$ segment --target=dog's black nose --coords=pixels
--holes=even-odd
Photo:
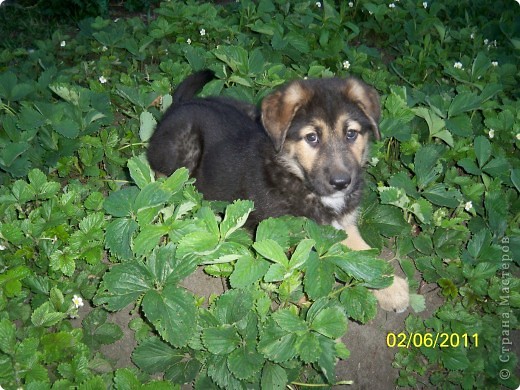
[[[331,177],[329,183],[337,190],[342,190],[344,189],[350,184],[351,180],[350,176],[345,174],[341,174],[343,175],[336,175]]]

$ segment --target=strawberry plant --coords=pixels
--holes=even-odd
[[[409,279],[412,308],[401,330],[408,335],[447,334],[467,340],[444,347],[421,344],[398,349],[393,365],[399,372],[397,386],[408,387],[517,388],[515,334],[518,330],[519,287],[520,121],[518,57],[520,48],[518,5],[512,1],[434,2],[365,0],[349,2],[260,0],[226,4],[164,2],[147,18],[91,18],[50,30],[34,15],[29,23],[12,23],[29,9],[0,2],[0,25],[19,45],[3,39],[0,48],[0,385],[4,388],[177,388],[188,382],[196,388],[274,388],[350,383],[349,377],[335,377],[336,361],[349,358],[349,346],[340,341],[352,320],[364,324],[376,317],[377,304],[370,290],[389,286],[393,268],[377,254],[385,247]],[[357,75],[382,93],[382,141],[374,145],[367,172],[366,198],[360,217],[360,231],[374,250],[356,253],[339,244],[346,236],[340,231],[301,218],[287,217],[263,221],[254,233],[242,228],[255,205],[245,199],[226,204],[204,200],[183,168],[167,178],[155,178],[143,156],[147,141],[171,100],[172,89],[190,73],[205,68],[212,68],[218,77],[204,88],[201,95],[223,95],[257,103],[274,88],[294,78]],[[203,298],[187,288],[183,282],[198,270],[227,282],[224,293]],[[120,368],[103,353],[104,346],[120,340],[127,333],[137,345],[131,354],[132,366]],[[425,316],[425,283],[444,303]],[[127,328],[116,324],[117,313],[129,309],[134,317]]]

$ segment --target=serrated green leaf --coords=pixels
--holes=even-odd
[[[184,359],[184,353],[180,350],[173,348],[169,345],[161,340],[157,337],[149,337],[136,347],[132,354],[132,359],[138,367],[147,373],[152,374],[165,371],[175,364]]]
[[[221,237],[225,239],[235,231],[244,225],[250,213],[253,209],[253,202],[245,200],[237,200],[226,208],[225,216],[223,220],[220,225],[220,229]]]
[[[348,288],[343,291],[340,296],[340,301],[345,309],[347,315],[357,321],[365,323],[374,318],[377,313],[377,301],[374,295],[366,288],[362,286],[353,286],[355,287]]]
[[[154,181],[154,175],[145,157],[143,155],[138,157],[133,157],[128,161],[127,165],[130,172],[130,175],[138,187],[142,189],[148,184]]]
[[[473,142],[475,153],[479,167],[482,168],[488,161],[491,155],[491,144],[487,138],[483,136],[476,136]]]
[[[464,93],[459,93],[452,101],[448,110],[448,116],[451,117],[459,115],[464,112],[476,110],[481,106],[482,102],[481,98],[473,93],[468,92]]]
[[[15,350],[16,341],[15,332],[15,325],[5,318],[0,321],[0,351],[8,355],[13,355]]]
[[[310,328],[315,331],[327,337],[334,339],[341,337],[344,335],[347,329],[347,321],[343,312],[337,307],[327,307],[317,313],[310,324]]]
[[[53,270],[62,272],[65,276],[72,276],[75,270],[76,265],[75,264],[75,258],[74,254],[69,253],[68,250],[63,251],[61,250],[57,250],[51,254],[50,259],[50,266]]]
[[[414,312],[418,313],[424,311],[426,308],[425,298],[423,295],[415,294],[410,294],[410,305],[414,311]]]
[[[232,352],[230,354],[228,358],[228,366],[233,375],[239,379],[244,380],[252,377],[262,369],[265,361],[264,357],[255,350],[254,346],[249,346],[249,343],[239,347]]]
[[[61,135],[66,138],[73,139],[77,138],[80,132],[80,128],[79,124],[71,119],[66,118],[59,121],[60,122],[53,123],[53,127],[55,131]]]
[[[145,295],[142,302],[142,307],[145,314],[148,319],[154,326],[163,339],[177,347],[185,346],[196,330],[197,316],[197,309],[195,299],[193,295],[185,290],[171,285],[166,285],[162,291],[150,290]]]
[[[221,355],[227,355],[237,348],[241,340],[234,326],[230,325],[223,325],[216,327],[205,328],[202,333],[202,341],[210,353]]]
[[[131,244],[133,235],[137,230],[139,226],[137,222],[129,218],[116,218],[106,226],[105,241],[106,248],[110,250],[111,254],[124,260],[128,260],[133,258],[133,254]]]
[[[421,223],[429,224],[432,218],[433,214],[433,208],[430,202],[422,198],[414,202],[410,206],[410,211],[419,219]]]
[[[462,199],[462,194],[458,190],[451,188],[447,188],[446,185],[440,183],[436,183],[424,190],[422,194],[424,197],[434,204],[440,206],[455,208],[459,205]]]
[[[151,113],[147,111],[143,111],[140,115],[140,123],[139,136],[142,142],[146,142],[149,140],[153,133],[157,124],[155,117]]]
[[[289,268],[292,270],[298,269],[306,262],[309,257],[309,254],[315,244],[315,241],[311,239],[303,239],[298,245],[294,251],[289,262]]]
[[[269,267],[269,263],[262,259],[256,259],[251,256],[242,256],[236,261],[233,272],[230,276],[230,283],[233,288],[243,288],[256,282],[262,278],[266,273]]]
[[[163,181],[161,183],[161,188],[173,195],[174,194],[181,190],[189,178],[189,172],[187,168],[182,167],[178,169],[171,175]]]
[[[434,145],[423,146],[416,154],[414,159],[415,169],[415,173],[417,177],[417,182],[419,189],[425,188],[429,184],[437,179],[440,175],[442,171],[442,166],[439,161],[440,157],[440,150]]]
[[[139,256],[150,253],[159,243],[161,238],[169,232],[170,228],[169,226],[159,225],[147,225],[143,227],[142,226],[141,230],[137,235],[133,241],[133,250],[135,254]]]
[[[253,243],[253,247],[259,254],[268,259],[285,267],[288,268],[289,262],[286,256],[282,247],[275,241],[271,239],[267,239],[262,241]]]
[[[282,281],[291,275],[283,265],[279,264],[271,264],[268,269],[264,276],[264,281],[268,283]]]
[[[100,308],[95,308],[82,320],[83,332],[83,340],[87,346],[94,349],[98,348],[100,344],[111,344],[123,337],[123,333],[120,327],[114,323],[107,323],[108,316],[106,311]]]
[[[35,189],[30,185],[26,182],[22,180],[18,180],[12,185],[12,190],[13,194],[20,204],[30,201],[35,199],[37,194]]]
[[[286,372],[284,368],[278,365],[268,362],[264,366],[262,372],[261,381],[262,389],[283,390],[286,386],[288,381],[288,377]]]
[[[281,309],[273,313],[272,317],[275,321],[279,327],[286,331],[291,332],[304,332],[308,330],[308,327],[305,321],[302,319],[290,309]]]
[[[139,193],[139,189],[135,187],[126,187],[118,191],[112,192],[105,200],[103,206],[106,212],[111,215],[115,217],[128,217],[132,216],[134,208],[133,206],[136,198]]]
[[[228,290],[218,298],[214,305],[214,311],[215,317],[219,320],[221,324],[233,324],[245,318],[250,313],[253,308],[254,301],[253,300],[253,296],[250,290],[246,289],[240,290]]]
[[[300,337],[296,345],[296,348],[300,357],[303,362],[307,363],[311,363],[316,362],[319,358],[321,354],[321,348],[318,337],[315,333],[309,332]]]
[[[359,280],[365,280],[365,286],[371,288],[381,288],[388,287],[392,282],[394,273],[391,265],[387,262],[377,258],[366,251],[351,251],[340,257],[333,256],[325,258],[337,265],[343,271]]]
[[[206,255],[214,251],[219,241],[219,237],[209,232],[203,231],[200,231],[186,234],[180,241],[177,248],[177,256],[180,258],[191,255],[195,254],[202,255]]]
[[[154,276],[146,266],[141,261],[133,260],[114,266],[104,275],[103,280],[94,299],[94,303],[97,305],[105,304],[108,310],[114,311],[122,309],[131,303],[135,302],[141,295],[154,288]]]
[[[446,348],[442,350],[441,358],[444,365],[447,369],[452,370],[463,370],[469,367],[471,363],[467,356],[467,350],[461,347],[456,348]]]
[[[332,290],[335,280],[335,276],[334,274],[335,268],[334,264],[324,259],[320,259],[316,253],[311,253],[307,262],[306,272],[304,276],[304,285],[305,291],[309,297],[314,300],[328,295]]]
[[[50,302],[46,302],[42,304],[42,305],[35,309],[31,316],[31,321],[34,326],[41,327],[49,327],[55,325],[60,321],[66,317],[66,314],[61,312],[57,312],[52,306]]]
[[[274,319],[267,320],[267,322],[261,332],[261,337],[258,346],[258,351],[270,360],[277,363],[287,361],[293,358],[297,354],[296,345],[298,337],[295,333],[291,333],[282,329],[275,323]]]

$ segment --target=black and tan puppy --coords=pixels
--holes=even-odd
[[[259,110],[253,105],[222,97],[194,98],[195,94],[214,77],[213,72],[207,70],[192,75],[179,85],[173,96],[173,103],[163,117],[150,141],[147,155],[151,166],[157,172],[168,175],[184,165],[196,179],[196,186],[206,199],[230,201],[237,199],[252,199],[256,209],[251,215],[249,223],[253,225],[266,218],[285,215],[304,216],[323,224],[330,224],[348,233],[345,244],[353,249],[360,250],[370,248],[360,236],[356,225],[357,211],[362,197],[363,179],[363,167],[366,161],[370,137],[380,138],[378,123],[380,115],[379,97],[375,89],[355,78],[343,79],[336,78],[292,81],[266,97]],[[383,309],[402,311],[409,305],[408,282],[395,276],[393,285],[386,289],[373,291]]]

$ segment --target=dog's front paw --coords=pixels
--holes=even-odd
[[[380,305],[383,310],[390,311],[394,311],[398,313],[404,312],[409,305],[409,289],[408,282],[404,279],[398,276],[394,276],[393,284],[386,288],[377,290],[373,290],[373,292]]]

